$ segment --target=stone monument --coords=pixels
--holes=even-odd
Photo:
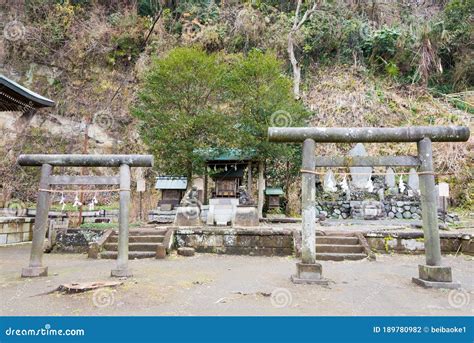
[[[351,183],[351,187],[354,189],[367,190],[368,186],[370,185],[369,181],[371,178],[372,171],[372,167],[350,167],[351,179],[352,179]],[[368,155],[363,144],[359,143],[349,152],[349,156],[361,156],[366,157]]]
[[[413,168],[411,168],[409,172],[408,180],[407,184],[409,188],[410,189],[417,195],[419,194],[420,190],[419,181],[419,177],[415,169]]]
[[[193,186],[183,198],[181,202],[179,207],[176,208],[176,216],[174,221],[174,225],[179,226],[198,226],[201,224],[200,215],[200,204],[199,204],[197,187]]]
[[[389,193],[393,195],[398,193],[398,188],[396,185],[396,179],[394,171],[391,167],[390,167],[386,169],[385,181],[385,185],[389,192]]]

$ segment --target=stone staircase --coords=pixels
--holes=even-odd
[[[165,252],[168,246],[172,231],[165,228],[155,229],[143,228],[141,229],[134,229],[129,231],[129,259],[153,258],[157,257],[157,252],[160,251]],[[114,231],[105,242],[99,255],[103,259],[116,259],[118,252],[118,232]],[[159,257],[164,258],[163,253]]]
[[[364,246],[364,242],[360,241],[366,239],[357,235],[350,236],[336,235],[325,235],[316,237],[316,259],[319,260],[342,261],[347,260],[360,260],[369,257],[370,253],[368,250],[368,246]]]

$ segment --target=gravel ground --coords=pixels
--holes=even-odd
[[[114,260],[89,260],[82,254],[45,254],[44,261],[49,268],[49,276],[44,278],[24,279],[19,278],[21,268],[28,264],[30,244],[0,247],[0,315],[222,315],[336,315],[474,315],[474,268],[473,258],[469,256],[444,256],[444,264],[452,266],[454,278],[462,283],[464,289],[457,291],[424,289],[411,283],[411,278],[417,275],[417,265],[424,262],[424,256],[394,255],[377,255],[377,261],[373,262],[367,260],[346,262],[322,261],[324,276],[331,280],[329,287],[292,284],[288,277],[294,272],[296,259],[289,257],[260,257],[199,254],[193,257],[170,256],[165,260],[146,259],[130,261],[134,276],[115,289],[105,289],[77,294],[47,293],[64,283],[110,280],[110,270],[116,265]]]

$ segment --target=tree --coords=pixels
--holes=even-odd
[[[315,0],[311,8],[307,9],[300,20],[299,15],[301,9],[302,0],[298,0],[292,27],[288,35],[287,51],[288,53],[293,72],[293,92],[296,99],[300,99],[301,67],[295,56],[295,36],[296,34],[312,13],[316,11],[318,2]]]
[[[196,151],[197,149],[225,145],[232,139],[231,132],[232,118],[226,115],[219,106],[224,102],[222,89],[227,68],[220,57],[215,54],[209,54],[197,48],[175,48],[164,58],[154,60],[141,85],[138,95],[139,100],[132,110],[133,114],[142,121],[140,127],[142,138],[156,158],[156,164],[159,171],[176,175],[186,175],[190,181],[193,173],[201,171],[203,167],[202,159]]]
[[[265,160],[272,160],[270,170],[278,165],[277,161],[290,161],[288,157],[293,155],[295,146],[269,143],[267,137],[267,129],[271,126],[301,126],[309,115],[301,101],[295,100],[292,93],[292,84],[290,79],[283,74],[283,68],[282,64],[275,55],[269,52],[264,53],[258,50],[253,50],[246,56],[238,55],[227,80],[227,86],[232,100],[231,107],[235,114],[238,124],[240,138],[239,143],[243,149],[254,149],[260,160],[259,171],[259,210],[261,214],[263,202],[263,176]],[[293,168],[285,168],[283,173],[291,172]],[[292,161],[288,163],[299,163],[299,161]],[[277,174],[282,172],[278,169]]]

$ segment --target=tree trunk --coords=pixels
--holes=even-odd
[[[294,50],[294,42],[293,31],[289,33],[288,38],[288,45],[287,49],[292,67],[293,73],[293,91],[295,99],[300,99],[300,90],[301,72],[301,68],[296,58]]]
[[[265,184],[264,175],[264,162],[259,160],[258,165],[258,209],[259,217],[263,219],[263,215],[264,195]]]
[[[302,0],[298,0],[295,12],[295,15],[293,25],[288,35],[288,44],[287,49],[292,67],[293,71],[293,89],[294,95],[296,99],[300,99],[300,91],[301,71],[301,67],[298,62],[295,55],[294,48],[294,34],[299,31],[301,27],[316,9],[317,9],[318,1],[314,1],[311,8],[306,10],[300,20],[299,17],[300,11],[302,4]]]
[[[192,178],[193,174],[192,161],[187,161],[186,163],[187,183],[187,187],[186,191],[189,191],[192,187],[193,182]]]

